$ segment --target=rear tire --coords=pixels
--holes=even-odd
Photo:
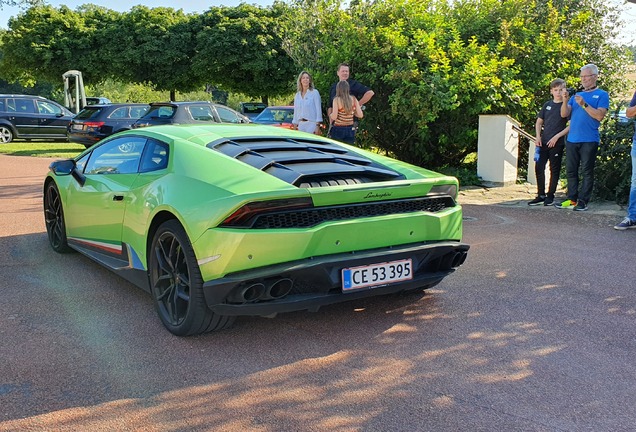
[[[13,139],[13,133],[10,127],[4,125],[0,125],[0,143],[10,143]]]
[[[178,336],[194,335],[227,328],[234,322],[235,317],[223,316],[214,313],[207,307],[202,288],[203,282],[193,249],[185,231],[177,220],[169,220],[160,225],[153,237],[149,255],[149,280],[154,303],[160,319],[166,328],[172,333]]]
[[[58,188],[54,181],[50,181],[46,186],[44,197],[44,216],[49,242],[53,250],[59,253],[65,253],[73,251],[68,245],[65,227],[64,212],[63,213],[62,203]]]

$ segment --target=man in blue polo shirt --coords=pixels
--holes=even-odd
[[[599,127],[609,108],[609,96],[607,92],[598,88],[596,84],[598,77],[598,67],[593,64],[587,64],[581,68],[580,77],[583,90],[570,97],[568,103],[563,103],[561,107],[561,117],[566,118],[570,117],[570,128],[566,144],[567,199],[561,203],[555,207],[579,211],[586,211],[593,191],[594,167],[600,139]],[[581,168],[582,176],[581,189],[579,194],[579,167]],[[568,98],[567,89],[563,89],[563,97]]]

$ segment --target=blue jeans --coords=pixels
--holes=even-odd
[[[632,221],[636,221],[636,137],[635,137],[632,144],[631,154],[632,170],[631,182],[630,191],[629,201],[627,217]]]
[[[353,145],[355,140],[355,130],[354,126],[332,126],[330,132],[330,137],[335,140],[336,140]]]
[[[581,200],[588,204],[592,194],[594,178],[594,166],[599,144],[598,142],[587,142],[573,143],[567,140],[566,145],[566,159],[567,189],[568,199],[575,201]],[[581,190],[579,195],[579,166],[581,169],[582,179]]]

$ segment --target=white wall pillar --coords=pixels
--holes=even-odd
[[[516,183],[517,177],[518,148],[519,144],[519,133],[513,129],[513,125],[520,127],[517,121],[506,115],[479,115],[477,174],[484,183],[500,186]]]

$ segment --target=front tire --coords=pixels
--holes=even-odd
[[[8,126],[2,125],[0,125],[0,143],[10,143],[13,139],[13,134],[12,130]]]
[[[203,282],[193,249],[185,231],[177,220],[169,220],[160,225],[153,237],[149,255],[149,280],[153,298],[159,317],[166,328],[172,333],[178,336],[194,335],[227,328],[234,322],[234,317],[222,316],[214,313],[207,307],[202,288]]]
[[[44,197],[44,216],[49,242],[54,251],[61,253],[66,253],[72,251],[68,245],[62,203],[58,188],[54,181],[51,181],[46,185]]]

